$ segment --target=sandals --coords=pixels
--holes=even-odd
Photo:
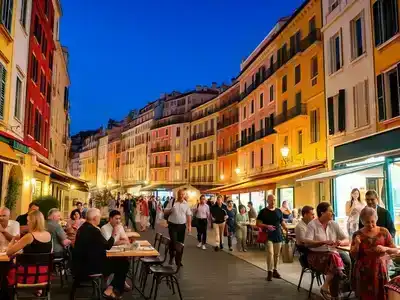
[[[331,300],[332,298],[330,292],[328,290],[324,290],[322,287],[320,290],[321,296],[322,294],[323,299],[327,300]]]

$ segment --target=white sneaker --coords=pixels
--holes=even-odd
[[[196,246],[199,248],[203,247],[202,246],[202,243],[201,242]]]
[[[204,245],[202,245],[202,250],[206,250],[206,246]]]

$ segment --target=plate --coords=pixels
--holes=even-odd
[[[141,251],[152,251],[155,249],[153,247],[149,246],[145,247],[139,247],[138,250]]]

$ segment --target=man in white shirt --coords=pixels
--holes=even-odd
[[[1,208],[0,209],[0,237],[3,242],[8,245],[9,242],[15,237],[19,236],[20,234],[20,226],[18,222],[11,220],[10,219],[10,211],[7,207],[3,207]]]
[[[314,218],[315,217],[314,208],[310,206],[304,206],[302,209],[302,221],[301,219],[295,229],[296,238],[296,242],[297,246],[304,246],[304,242],[306,235],[307,230],[307,226]]]
[[[102,225],[101,231],[103,236],[107,241],[111,237],[113,232],[114,228],[116,228],[116,234],[114,237],[114,245],[119,245],[128,244],[129,240],[121,223],[121,218],[122,220],[121,214],[118,210],[114,210],[109,213],[109,222],[103,226]]]
[[[168,219],[168,224],[170,239],[171,239],[170,246],[170,259],[169,263],[172,264],[173,259],[175,256],[175,245],[177,242],[184,243],[186,230],[190,233],[191,229],[192,212],[188,204],[185,200],[185,191],[182,189],[178,191],[178,198],[174,201],[170,201],[167,206],[164,212],[164,216]]]

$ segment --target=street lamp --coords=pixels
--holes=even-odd
[[[224,174],[221,174],[220,177],[221,180],[224,180]]]
[[[236,174],[239,175],[241,171],[240,168],[236,168],[235,171]]]
[[[286,166],[288,160],[289,150],[289,149],[286,145],[280,149],[281,155]]]

